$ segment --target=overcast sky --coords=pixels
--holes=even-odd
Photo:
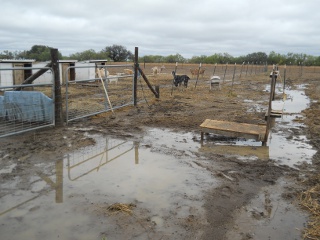
[[[56,48],[65,56],[91,49],[99,51],[106,47],[114,44],[121,45],[133,52],[135,47],[139,47],[139,56],[148,55],[159,55],[166,56],[178,53],[187,58],[203,55],[209,56],[218,53],[228,53],[235,57],[261,51],[269,54],[271,50],[284,55],[289,52],[320,56],[320,0],[271,0],[267,1],[253,0],[127,0],[0,0],[0,52],[6,50],[13,51],[30,50],[33,45],[43,45]]]

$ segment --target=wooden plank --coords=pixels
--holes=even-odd
[[[266,133],[266,126],[264,125],[259,125],[243,123],[230,122],[226,121],[220,121],[216,120],[206,119],[200,126],[202,130],[202,132],[213,133],[229,136],[236,137],[242,137],[250,139],[252,138],[261,141],[263,141],[264,138]]]
[[[283,113],[283,111],[281,110],[271,110],[270,115],[270,117],[279,118],[281,118]],[[268,112],[266,112],[265,116],[265,120],[267,120],[268,116]]]

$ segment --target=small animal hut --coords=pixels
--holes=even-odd
[[[8,60],[0,59],[0,83],[0,87],[3,87],[22,84],[22,82],[32,75],[32,69],[20,69],[23,68],[31,68],[35,60]],[[1,70],[2,69],[7,69],[10,68],[20,68],[16,70]]]

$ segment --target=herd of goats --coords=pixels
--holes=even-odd
[[[175,71],[172,71],[173,79],[173,84],[177,87],[182,85],[183,84],[187,89],[188,85],[188,82],[191,78],[187,75],[177,75]],[[109,72],[102,68],[101,69],[97,68],[96,73],[96,75],[100,78],[104,78],[107,74],[110,83],[111,82],[118,82],[118,77],[122,75],[120,74],[114,75],[110,75]],[[190,69],[190,72],[193,78],[196,76],[200,76],[203,78],[205,70],[205,68],[201,68],[199,69]],[[220,89],[220,80],[221,80],[219,76],[212,76],[210,79],[210,89],[211,89],[213,85],[218,85]],[[166,66],[163,66],[159,67],[155,67],[151,68],[153,76],[159,74],[164,71],[165,67]],[[133,74],[133,70],[129,69],[124,69],[124,74],[128,75],[132,75]]]
[[[191,78],[187,75],[176,75],[175,71],[172,71],[173,78],[173,82],[176,87],[181,86],[183,82],[184,87],[188,88],[188,82],[190,79]],[[198,76],[202,76],[202,78],[203,78],[205,70],[204,68],[200,69],[190,69],[190,70],[192,77]],[[220,80],[221,80],[219,76],[212,76],[210,79],[210,89],[211,89],[213,85],[218,85],[220,89]],[[164,66],[160,67],[153,67],[152,69],[153,75],[155,75],[162,72],[165,68]]]

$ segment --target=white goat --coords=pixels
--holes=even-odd
[[[161,73],[165,68],[165,66],[163,65],[160,67],[158,67],[156,66],[152,68],[153,75],[156,75]]]
[[[96,77],[97,77],[101,78],[99,77],[104,78],[106,77],[106,73],[108,77],[109,74],[109,71],[105,71],[105,69],[104,68],[98,69],[100,68],[96,68]],[[100,76],[99,74],[100,72]]]
[[[132,75],[133,74],[133,70],[129,69],[124,69],[124,73],[128,75]]]
[[[157,67],[153,67],[152,69],[153,75],[156,75],[161,72],[161,69]]]
[[[119,79],[118,76],[120,75],[109,75],[108,78],[109,83],[115,82],[117,84]]]

